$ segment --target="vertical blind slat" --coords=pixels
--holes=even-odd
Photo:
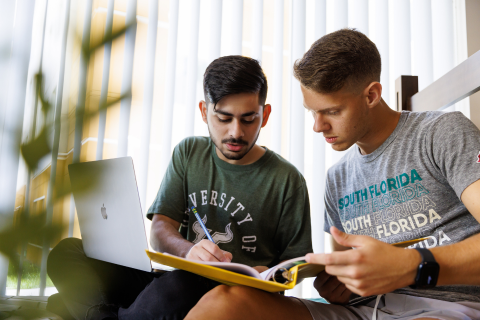
[[[198,55],[199,29],[200,0],[190,0],[190,4],[189,8],[190,12],[190,19],[189,41],[187,67],[186,90],[186,100],[185,127],[186,136],[192,136],[194,132],[196,101],[197,77]]]
[[[154,87],[155,63],[157,39],[158,21],[158,0],[149,0],[149,9],[145,65],[144,86],[143,103],[141,123],[141,133],[139,156],[139,164],[137,169],[138,175],[138,186],[142,210],[146,213],[146,197],[148,178],[149,154],[151,129]]]
[[[303,100],[299,82],[292,76],[291,86],[290,117],[290,151],[289,158],[291,163],[303,174],[304,170],[304,122],[305,111],[303,105]],[[293,65],[296,60],[301,58],[305,52],[305,35],[306,27],[305,23],[306,19],[306,0],[297,0],[292,2],[292,8],[291,61],[290,65]]]
[[[124,58],[121,91],[121,95],[124,95],[130,92],[131,94],[133,71],[133,63],[135,46],[136,30],[136,26],[134,25],[136,22],[137,0],[127,0],[126,21],[126,25],[131,25],[131,27],[126,31],[125,38]],[[130,115],[132,99],[131,95],[123,98],[120,103],[119,130],[117,156],[122,157],[126,156],[128,152],[128,138],[130,119]]]
[[[393,54],[395,63],[394,66],[393,79],[395,79],[402,75],[411,75],[411,38],[410,15],[410,1],[398,0],[393,0],[393,38],[394,50]]]
[[[85,107],[86,85],[88,65],[82,50],[80,58],[79,81],[78,97],[75,115],[75,127],[74,142],[72,163],[76,163],[80,161],[81,145],[83,130],[83,115]],[[90,43],[91,20],[92,16],[92,8],[93,0],[87,0],[85,3],[84,22],[82,40],[82,47],[88,47]],[[70,205],[69,228],[68,234],[70,238],[73,236],[73,232],[75,217],[75,205],[73,195],[73,193],[70,198]]]
[[[283,99],[283,73],[284,51],[283,46],[284,32],[284,0],[276,0],[274,4],[274,41],[273,64],[273,78],[270,80],[271,84],[271,97],[272,105],[271,122],[272,126],[271,131],[271,147],[274,152],[281,154],[282,119]]]
[[[454,41],[453,5],[452,0],[436,0],[431,3],[432,15],[432,26],[433,32],[432,36],[433,42],[433,81],[438,79],[449,71],[454,67],[454,50],[455,46]]]
[[[85,107],[86,97],[87,74],[88,70],[88,62],[82,50],[80,59],[79,80],[78,97],[75,118],[75,131],[73,155],[73,163],[76,163],[80,161],[81,146],[83,127],[83,115]],[[83,26],[82,43],[82,48],[89,48],[90,42],[92,11],[93,0],[87,0],[85,3],[84,22]]]
[[[242,48],[243,26],[243,0],[232,0],[231,15],[232,21],[231,23],[232,29],[230,48],[230,55],[242,55]]]
[[[175,86],[176,58],[177,43],[178,23],[179,0],[170,0],[168,32],[167,54],[166,67],[165,88],[163,108],[162,133],[161,148],[162,148],[160,164],[160,174],[162,177],[169,163],[171,155],[172,131],[173,113]]]
[[[327,11],[327,7],[326,0],[315,0],[315,5],[314,9],[315,11],[314,32],[314,41],[318,40],[319,39],[326,34],[326,28],[327,24],[326,21]]]
[[[104,53],[103,66],[102,79],[101,92],[99,104],[100,107],[105,106],[107,102],[110,67],[111,55],[112,41],[106,43],[104,47]],[[99,111],[99,122],[97,143],[96,154],[96,160],[103,160],[103,151],[105,134],[106,120],[106,116],[107,112],[105,108]],[[107,13],[104,37],[107,38],[112,34],[113,19],[114,13],[114,0],[108,0]]]
[[[344,28],[348,27],[348,0],[334,0],[334,22],[333,20],[334,31]]]
[[[355,28],[369,37],[369,6],[368,0],[348,0],[348,26],[351,28]]]
[[[418,0],[411,3],[411,17],[412,39],[412,64],[413,74],[418,75],[419,79],[418,80],[419,90],[421,90],[433,82],[433,67],[432,58],[433,54],[432,35],[432,25],[431,4],[431,0]]]
[[[253,3],[252,26],[252,58],[258,60],[261,64],[262,58],[262,53],[263,31],[263,10],[264,0],[254,0]]]
[[[381,69],[381,77],[380,81],[383,88],[382,93],[382,97],[387,104],[391,105],[390,96],[390,80],[389,37],[389,18],[388,20],[389,6],[388,1],[380,0],[376,0],[375,5],[375,36],[374,41],[378,49],[381,56]]]
[[[221,20],[222,12],[222,0],[210,0],[210,12],[208,21],[209,27],[209,44],[207,49],[208,51],[208,63],[216,59],[220,56],[221,45],[221,41],[222,19]]]
[[[10,0],[0,0],[0,17],[0,46],[4,52],[10,52],[15,13],[15,2]],[[1,149],[5,120],[6,104],[6,100],[8,93],[8,77],[0,77],[0,147]],[[8,71],[10,56],[6,54],[3,59],[0,59],[0,74],[4,75],[8,73]]]

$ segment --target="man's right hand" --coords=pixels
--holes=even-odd
[[[231,262],[233,256],[230,252],[224,251],[220,249],[217,245],[209,240],[204,239],[199,242],[192,247],[189,251],[186,256],[187,259],[196,260],[218,262]]]
[[[346,304],[349,300],[352,293],[343,283],[338,280],[336,276],[332,276],[328,274],[324,271],[320,272],[314,282],[314,286],[318,292],[321,297],[325,299],[329,302],[333,304]]]

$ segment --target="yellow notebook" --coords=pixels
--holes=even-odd
[[[189,260],[172,255],[146,250],[147,254],[152,261],[165,265],[197,274],[202,276],[231,286],[238,285],[244,285],[270,292],[278,292],[292,289],[305,278],[314,277],[319,273],[324,270],[324,266],[316,264],[309,264],[301,257],[285,261],[261,273],[259,273],[251,267],[242,264],[234,263],[210,262]],[[393,244],[398,247],[406,247],[425,239],[424,238]],[[280,273],[279,272],[286,278],[284,284],[270,280]]]

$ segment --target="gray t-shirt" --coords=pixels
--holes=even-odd
[[[428,248],[456,243],[480,232],[480,224],[467,210],[460,199],[463,191],[471,184],[480,179],[480,132],[471,121],[458,112],[403,112],[395,130],[383,144],[371,154],[362,155],[356,145],[336,164],[328,172],[325,199],[326,206],[325,217],[325,231],[329,232],[330,225],[351,234],[367,235],[388,243],[393,243],[425,237],[429,238],[413,246]],[[394,292],[449,301],[459,301],[464,300],[480,302],[480,286],[454,285],[456,286],[440,286],[430,290],[416,290],[404,288]]]

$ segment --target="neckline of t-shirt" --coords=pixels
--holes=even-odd
[[[362,155],[357,145],[355,154],[359,160],[365,162],[369,162],[373,161],[381,155],[396,138],[402,129],[407,119],[410,112],[406,111],[402,111],[398,122],[395,129],[387,139],[383,142],[381,146],[371,153],[366,155]]]
[[[214,160],[215,164],[226,170],[242,172],[246,171],[250,171],[255,169],[261,166],[272,156],[273,152],[267,148],[262,146],[265,150],[265,152],[258,160],[253,163],[246,165],[235,165],[227,162],[219,158],[216,152],[216,147],[214,143],[210,139],[211,145],[211,153]]]

